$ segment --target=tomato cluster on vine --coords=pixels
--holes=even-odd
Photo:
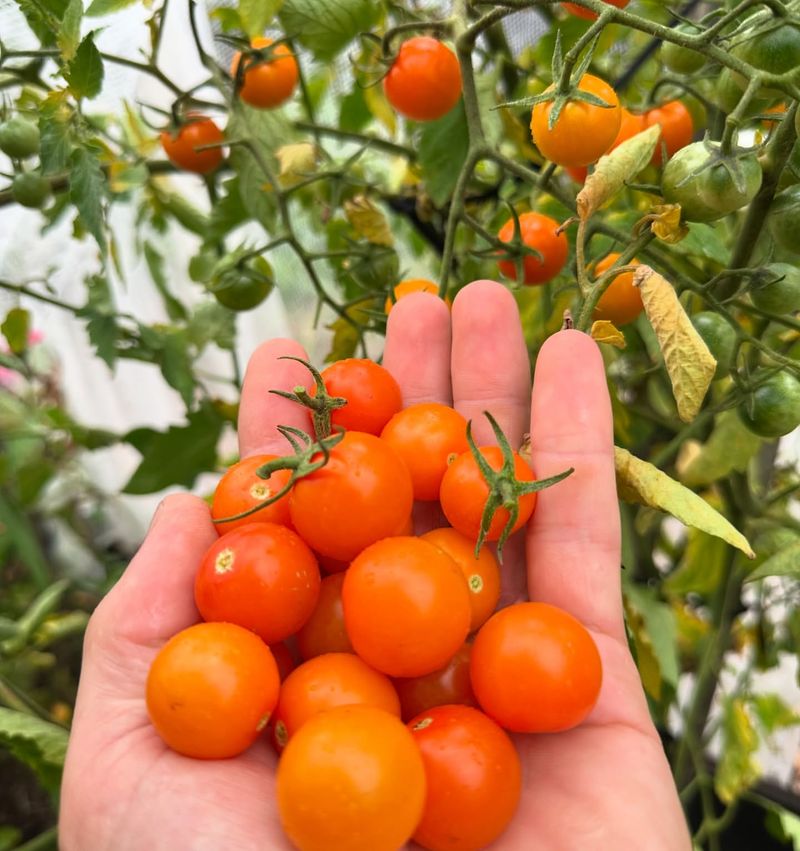
[[[190,758],[234,758],[266,734],[279,754],[276,801],[285,832],[298,849],[395,849],[412,838],[427,849],[479,849],[494,841],[510,823],[521,795],[521,761],[509,733],[554,733],[581,724],[596,703],[603,677],[600,656],[590,633],[569,613],[545,603],[519,603],[497,610],[501,592],[500,555],[486,541],[502,541],[530,520],[540,490],[566,475],[537,482],[527,462],[512,449],[492,419],[499,445],[476,447],[466,418],[449,406],[429,401],[404,407],[400,388],[388,370],[369,360],[350,359],[334,364],[288,396],[309,408],[309,431],[280,427],[296,451],[290,456],[257,455],[237,462],[221,477],[210,507],[219,535],[198,565],[193,596],[203,622],[178,633],[157,654],[147,679],[146,700],[152,724],[169,747]],[[414,535],[411,511],[415,501],[439,506],[450,524]],[[348,844],[357,830],[361,844]]]

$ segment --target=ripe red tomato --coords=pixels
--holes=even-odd
[[[520,759],[510,738],[497,724],[477,709],[466,706],[452,705],[432,708],[411,720],[408,725],[420,750],[425,767],[427,790],[422,819],[414,835],[414,840],[430,851],[478,851],[488,846],[502,834],[514,815],[520,799],[522,778]]]
[[[458,704],[476,707],[478,705],[473,693],[470,678],[471,644],[465,643],[441,669],[420,677],[406,678],[395,678],[393,682],[400,701],[403,721],[407,721],[435,706]]]
[[[279,492],[287,483],[291,475],[290,470],[278,470],[267,479],[260,478],[255,474],[258,468],[277,457],[273,455],[259,455],[244,459],[231,466],[220,480],[214,492],[211,513],[213,519],[235,516],[248,510]],[[214,524],[220,536],[239,527],[257,522],[268,522],[286,526],[290,525],[288,493],[279,500],[253,514],[239,520]]]
[[[477,560],[474,551],[476,542],[452,528],[441,528],[432,530],[421,536],[423,540],[428,541],[452,558],[464,575],[469,591],[471,612],[470,631],[478,629],[490,616],[496,608],[500,595],[500,572],[498,562],[494,554],[486,545],[482,546]]]
[[[225,136],[212,119],[201,115],[189,115],[183,125],[173,132],[166,130],[161,133],[161,144],[167,156],[173,164],[187,171],[204,174],[214,171],[223,161],[223,151],[221,147],[210,148],[205,150],[197,150],[198,147],[221,143]]]
[[[402,393],[397,382],[388,370],[368,359],[345,359],[332,364],[321,373],[327,391],[331,396],[344,398],[348,401],[344,407],[334,410],[331,415],[331,424],[348,430],[378,435],[386,424],[402,407]],[[312,388],[311,395],[316,395]]]
[[[644,120],[642,114],[634,114],[624,107],[620,107],[621,117],[620,128],[617,135],[608,152],[618,147],[622,142],[626,141],[645,129]],[[574,166],[566,169],[576,182],[583,183],[588,175],[588,168],[585,166]]]
[[[346,573],[342,592],[346,629],[355,650],[371,666],[394,677],[413,677],[428,674],[444,666],[462,644],[468,633],[470,617],[469,595],[463,575],[451,558],[428,542],[412,537],[396,537],[382,540],[365,549],[353,562]]]
[[[314,715],[338,706],[363,705],[375,707],[400,717],[400,705],[398,696],[389,678],[371,668],[357,656],[349,653],[326,653],[303,663],[292,672],[282,685],[273,717],[274,727],[274,743],[279,751],[283,750],[292,736]]]
[[[418,121],[431,121],[440,118],[449,112],[460,99],[462,84],[459,63],[453,51],[441,42],[431,37],[421,36],[409,39],[402,44],[397,56],[383,82],[385,94],[392,107],[406,117]]]
[[[642,117],[645,129],[655,124],[661,125],[661,136],[652,158],[651,162],[657,165],[662,164],[662,147],[666,146],[668,158],[692,142],[694,134],[694,126],[691,114],[684,104],[676,99],[646,111]]]
[[[239,97],[253,107],[265,109],[278,107],[291,97],[299,78],[299,71],[295,57],[285,44],[279,44],[272,52],[273,59],[260,63],[255,57],[246,58]],[[254,48],[266,48],[274,42],[271,38],[260,37],[252,40],[250,45]],[[232,60],[231,73],[235,78],[242,54],[238,51]]]
[[[616,92],[606,82],[590,74],[584,74],[578,85],[579,90],[593,94],[611,107],[603,107],[577,100],[571,100],[564,106],[553,128],[549,128],[549,118],[553,105],[552,101],[536,103],[532,109],[531,128],[534,141],[542,155],[547,159],[561,166],[585,166],[595,162],[612,146],[621,125],[621,110]]]
[[[615,277],[598,301],[593,316],[594,320],[609,320],[619,327],[635,320],[644,308],[639,288],[633,285],[633,272],[623,272]],[[612,252],[596,264],[595,272],[598,277],[610,268],[617,261],[620,256],[619,252]],[[638,265],[638,261],[634,257],[628,264],[632,265]]]
[[[519,237],[523,244],[538,251],[541,257],[531,254],[523,257],[523,282],[527,285],[546,283],[558,275],[566,262],[569,249],[565,232],[557,233],[559,225],[554,219],[536,212],[528,212],[519,216]],[[514,237],[515,224],[512,217],[503,225],[498,234],[498,239],[503,242],[511,242]],[[507,277],[516,280],[516,264],[512,259],[498,261],[499,270]]]
[[[395,851],[409,840],[421,818],[425,797],[425,772],[419,750],[407,728],[391,713],[369,706],[344,706],[321,713],[308,720],[291,739],[280,760],[277,773],[277,797],[282,826],[293,844],[304,851],[328,851],[345,848],[349,851]]]
[[[481,519],[489,494],[489,488],[470,451],[464,453],[449,466],[442,480],[440,499],[442,509],[447,519],[453,527],[473,541],[477,541],[480,531]],[[519,500],[519,514],[512,531],[517,531],[527,522],[535,509],[537,497],[536,492],[522,496]],[[497,541],[510,517],[508,511],[501,506],[495,513],[486,536],[487,541]],[[480,447],[480,452],[494,470],[501,469],[503,462],[502,452],[497,445]],[[518,481],[534,481],[534,475],[529,466],[518,454],[514,452],[514,475]]]
[[[597,14],[588,9],[586,9],[573,3],[563,2],[562,6],[567,10],[576,16],[590,20],[594,20],[598,17]],[[629,0],[606,0],[604,1],[618,8],[623,8],[628,5]]]
[[[452,408],[439,403],[418,403],[402,410],[393,416],[383,429],[380,438],[396,450],[405,463],[411,475],[415,499],[430,501],[438,499],[441,480],[450,462],[468,449],[466,434],[467,423],[464,417]]]
[[[252,744],[266,725],[278,699],[279,679],[277,667],[269,648],[253,633],[236,625],[225,623],[201,623],[181,631],[163,646],[152,662],[146,682],[146,703],[149,716],[157,732],[170,748],[186,756],[201,759],[223,759],[237,756]]]
[[[281,682],[283,682],[296,666],[294,658],[291,652],[285,642],[277,642],[268,646],[275,660]]]
[[[294,634],[306,621],[313,611],[319,594],[320,576],[315,556],[300,537],[292,531],[276,524],[260,523],[245,526],[224,535],[208,549],[200,565],[195,582],[195,601],[203,620],[235,623],[253,631],[268,643],[278,642]]]
[[[290,514],[293,526],[304,540],[317,552],[340,561],[348,561],[374,542],[396,533],[410,516],[413,503],[413,493],[411,477],[403,461],[392,448],[375,436],[358,432],[348,432],[339,444],[332,449],[328,463],[322,468],[299,480],[293,488],[290,497]]]
[[[504,608],[491,617],[478,633],[474,643],[471,664],[471,679],[475,695],[482,709],[503,727],[514,732],[551,733],[569,729],[581,723],[595,705],[602,683],[602,665],[595,642],[583,625],[570,614],[550,604],[526,602]]]
[[[317,605],[309,618],[297,634],[297,644],[301,657],[306,660],[326,653],[343,652],[354,652],[345,628],[342,598],[342,587],[345,576],[343,571],[324,578],[321,583]]]
[[[397,301],[410,294],[416,292],[426,292],[438,296],[439,285],[429,279],[407,279],[400,282],[395,286],[393,291],[394,299],[387,297],[384,308],[387,317]],[[449,305],[449,299],[445,299],[446,303]]]

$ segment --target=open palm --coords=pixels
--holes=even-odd
[[[495,847],[506,850],[577,849],[584,851],[685,851],[691,847],[673,782],[625,640],[620,589],[620,536],[613,463],[611,414],[601,356],[592,340],[577,331],[564,331],[549,339],[539,354],[532,397],[527,353],[513,296],[499,284],[482,280],[461,290],[450,313],[442,301],[424,293],[408,296],[392,310],[383,361],[400,383],[406,405],[422,401],[444,401],[472,419],[477,443],[494,442],[482,411],[491,410],[514,446],[531,432],[533,469],[540,478],[574,466],[574,475],[542,494],[524,539],[510,541],[504,568],[504,603],[527,597],[559,605],[580,619],[592,632],[603,658],[604,680],[599,702],[586,723],[568,733],[517,737],[525,784],[517,817]],[[93,614],[87,633],[82,674],[63,785],[60,834],[62,851],[287,849],[274,803],[275,756],[264,740],[236,759],[213,762],[193,761],[169,751],[149,724],[144,703],[144,683],[151,660],[169,637],[198,620],[192,593],[196,565],[216,535],[204,502],[187,495],[170,496],[158,510],[145,543],[118,584]],[[288,449],[276,425],[304,425],[305,412],[266,391],[308,383],[304,367],[279,355],[305,356],[298,344],[278,339],[261,346],[247,367],[238,434],[242,456]]]

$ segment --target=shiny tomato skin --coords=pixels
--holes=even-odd
[[[399,719],[383,710],[368,706],[345,706],[323,712],[309,719],[291,739],[283,753],[277,769],[277,798],[281,823],[291,842],[303,851],[398,851],[409,840],[421,818],[425,797],[425,772],[421,756],[412,735]]]
[[[214,520],[237,515],[250,509],[259,503],[275,495],[288,483],[291,474],[290,470],[280,470],[272,473],[268,479],[259,478],[256,474],[257,469],[278,456],[266,454],[249,457],[233,464],[221,478],[215,490],[212,503],[211,514]],[[221,535],[245,525],[258,522],[270,522],[286,526],[290,525],[288,492],[284,497],[252,514],[241,519],[224,523],[215,523],[216,531]]]
[[[173,133],[166,130],[161,133],[161,144],[167,156],[173,164],[187,171],[203,174],[210,173],[219,167],[223,159],[223,148],[217,147],[201,150],[196,149],[202,146],[221,143],[225,136],[212,119],[199,115],[190,115],[182,126]]]
[[[237,756],[253,743],[267,723],[278,699],[279,675],[275,661],[268,647],[253,633],[236,625],[225,623],[200,623],[179,632],[162,647],[151,664],[146,683],[146,702],[149,716],[158,733],[170,748],[186,756],[198,759],[224,759]]]
[[[366,549],[355,559],[346,573],[342,593],[346,629],[355,650],[369,665],[393,677],[415,677],[433,672],[445,665],[463,643],[468,633],[470,618],[469,594],[463,575],[451,558],[428,542],[414,537],[396,537],[382,540]]]
[[[322,579],[319,596],[314,610],[309,618],[297,634],[297,647],[304,661],[326,653],[343,652],[354,652],[345,628],[342,598],[342,588],[345,576],[344,572],[338,572]]]
[[[402,393],[397,382],[388,370],[368,359],[350,358],[333,363],[321,373],[329,396],[347,398],[347,403],[344,407],[334,410],[331,415],[331,425],[350,431],[358,431],[379,436],[386,423],[402,408]]]
[[[582,7],[573,3],[563,2],[561,5],[569,12],[579,17],[589,20],[594,20],[599,16],[591,10]],[[629,0],[606,0],[604,1],[618,8],[623,8],[628,5]]]
[[[633,272],[623,272],[615,277],[599,299],[593,315],[593,320],[607,320],[619,327],[635,320],[644,308],[639,288],[633,285]],[[622,256],[617,252],[612,252],[598,262],[595,268],[595,276],[598,277],[610,268]],[[638,261],[634,257],[627,265],[638,265]]]
[[[268,643],[278,642],[294,634],[310,616],[314,609],[319,594],[320,576],[316,560],[310,549],[296,533],[280,525],[268,523],[246,525],[224,535],[208,549],[200,565],[195,579],[195,601],[203,620],[234,623],[253,631]]]
[[[661,136],[651,160],[653,164],[660,165],[662,160],[663,147],[666,147],[668,160],[678,151],[692,142],[694,133],[694,123],[690,112],[681,101],[673,100],[662,105],[648,110],[642,115],[644,130],[657,123],[661,128]]]
[[[279,752],[283,750],[290,739],[312,716],[339,706],[358,705],[374,706],[400,718],[400,705],[398,696],[389,678],[371,668],[356,655],[349,653],[329,653],[315,657],[296,668],[283,683],[273,717],[274,727],[274,742]]]
[[[408,725],[420,750],[425,767],[427,791],[423,817],[414,835],[415,841],[430,851],[479,851],[499,838],[513,818],[520,800],[522,781],[520,760],[514,745],[505,731],[478,709],[457,705],[445,705],[430,709],[411,720]]]
[[[519,238],[523,244],[536,250],[541,256],[530,254],[523,257],[523,282],[527,285],[543,284],[557,276],[567,261],[569,249],[566,234],[556,232],[559,226],[555,220],[532,210],[519,216]],[[503,226],[498,233],[498,239],[503,242],[510,242],[514,239],[515,225],[513,216]],[[516,263],[509,258],[498,262],[499,269],[507,277],[515,281],[517,274]]]
[[[621,117],[620,128],[617,135],[608,152],[609,153],[621,144],[644,130],[644,122],[642,114],[633,113],[624,107],[621,107]],[[579,183],[584,183],[588,174],[588,168],[585,166],[575,166],[573,167],[567,167],[567,171],[574,180]]]
[[[393,299],[391,296],[386,299],[384,306],[384,311],[387,317],[393,308],[395,303],[406,296],[416,292],[423,292],[438,296],[439,294],[439,287],[435,282],[427,279],[405,279],[397,284],[393,289]],[[445,299],[446,302],[449,306],[449,300]]]
[[[256,108],[267,109],[278,107],[291,97],[299,79],[299,71],[296,59],[286,44],[279,44],[273,51],[273,58],[268,61],[259,63],[255,58],[246,59],[239,96],[243,101]],[[252,48],[266,48],[274,41],[264,36],[252,40],[251,44]],[[235,78],[241,58],[241,53],[236,52],[231,65],[231,73]]]
[[[409,678],[395,678],[393,682],[400,701],[402,717],[406,722],[423,712],[435,706],[456,704],[477,707],[477,702],[473,694],[470,677],[471,644],[465,643],[451,658],[444,667],[425,676]]]
[[[440,492],[441,507],[449,523],[462,534],[474,541],[478,539],[482,515],[489,493],[489,488],[471,452],[465,452],[452,463],[443,477]],[[514,532],[523,527],[535,510],[537,495],[533,493],[522,496],[519,501],[519,516],[513,528]],[[486,538],[487,542],[498,540],[509,518],[509,513],[501,505],[494,514]],[[503,464],[502,453],[498,446],[480,447],[480,451],[493,470],[499,470]],[[518,454],[514,452],[515,476],[518,481],[534,481],[534,475],[530,468]]]
[[[459,63],[453,51],[441,42],[431,37],[422,36],[409,39],[402,44],[395,60],[383,81],[384,91],[389,102],[395,110],[408,118],[418,121],[431,121],[443,117],[457,104],[461,96],[462,81]]]
[[[395,414],[382,430],[381,439],[396,450],[408,468],[412,479],[415,500],[429,501],[438,500],[441,481],[449,462],[468,449],[466,434],[467,423],[465,418],[454,409],[440,403],[426,402],[409,406]]]
[[[471,679],[474,693],[483,711],[508,731],[524,733],[552,733],[570,729],[583,722],[596,703],[602,682],[602,665],[597,647],[592,637],[580,622],[562,609],[544,603],[524,602],[502,609],[486,622],[475,638],[471,662]]]
[[[348,432],[339,444],[332,449],[328,464],[298,481],[293,488],[290,498],[290,514],[293,526],[304,540],[317,552],[341,562],[349,561],[374,542],[395,534],[410,517],[413,501],[413,490],[411,477],[403,461],[392,448],[373,435],[357,432]]]

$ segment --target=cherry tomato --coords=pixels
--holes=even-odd
[[[593,20],[599,16],[590,10],[582,7],[573,3],[563,2],[562,5],[566,10],[579,17],[586,19]],[[604,1],[618,8],[623,8],[628,5],[629,0],[606,0]]]
[[[639,288],[633,285],[633,272],[623,272],[615,277],[599,299],[593,315],[594,320],[607,320],[619,327],[634,321],[643,310],[643,304]],[[612,252],[597,263],[594,271],[598,277],[608,270],[621,256],[618,252]],[[638,265],[638,261],[634,257],[628,265]]]
[[[449,112],[460,100],[462,83],[459,63],[453,51],[441,42],[433,38],[422,36],[409,39],[402,44],[395,60],[383,81],[384,91],[389,102],[395,110],[408,118],[418,121],[431,121],[440,118]]]
[[[520,799],[522,778],[520,759],[510,738],[497,724],[477,709],[467,706],[451,705],[432,708],[411,720],[408,725],[420,750],[425,768],[427,790],[423,817],[414,835],[415,841],[430,851],[479,851],[494,842],[505,830],[515,813]]]
[[[489,488],[470,451],[459,456],[448,468],[442,480],[440,499],[442,509],[447,519],[454,528],[475,542],[479,536],[482,515],[489,495]],[[523,495],[519,500],[519,514],[512,531],[517,531],[528,521],[536,506],[536,493]],[[498,540],[509,518],[509,512],[501,506],[494,514],[486,538],[487,542]],[[498,446],[484,446],[479,450],[492,469],[499,470],[503,463],[502,452]],[[534,481],[534,475],[530,468],[518,454],[514,453],[514,474],[518,481]]]
[[[461,570],[465,578],[470,594],[471,617],[470,632],[478,629],[490,616],[496,608],[500,595],[500,573],[498,563],[494,554],[486,545],[482,546],[477,560],[474,553],[475,542],[452,528],[439,528],[422,535],[422,539],[428,541],[451,557]]]
[[[735,354],[737,350],[737,337],[736,332],[723,316],[713,311],[704,311],[691,315],[690,320],[702,338],[717,363],[714,378],[719,379],[729,374],[734,366]]]
[[[653,164],[660,165],[662,161],[662,151],[665,146],[668,158],[691,143],[694,135],[694,126],[691,114],[682,101],[674,100],[647,111],[642,116],[644,125],[642,129],[646,129],[657,123],[661,128],[661,136],[651,160]]]
[[[272,51],[272,58],[260,63],[256,57],[251,57],[244,60],[244,70],[239,96],[243,101],[256,108],[268,109],[278,107],[292,96],[299,77],[298,65],[294,56],[285,44],[279,44]],[[256,49],[269,47],[273,42],[271,38],[261,37],[251,40],[251,46]],[[242,55],[238,51],[232,60],[231,73],[235,78]]]
[[[286,643],[282,642],[278,642],[268,646],[273,655],[277,666],[280,680],[283,682],[296,666],[294,658]]]
[[[463,643],[469,630],[470,612],[469,595],[463,575],[451,558],[428,542],[412,537],[386,538],[367,548],[355,559],[346,573],[342,592],[346,629],[355,650],[371,666],[393,677],[413,677],[428,674],[444,666]]]
[[[429,501],[438,499],[441,480],[450,462],[468,449],[466,434],[467,423],[462,415],[448,406],[438,403],[418,403],[402,410],[393,416],[381,432],[381,439],[396,450],[405,463],[411,475],[415,499]]]
[[[644,121],[642,115],[633,113],[624,107],[620,107],[621,117],[620,128],[616,137],[609,150],[609,152],[619,146],[622,142],[626,141],[636,135],[644,129]],[[566,169],[575,181],[581,183],[585,182],[589,169],[585,166],[573,166]]]
[[[394,299],[387,297],[384,307],[386,315],[390,313],[395,303],[405,296],[415,292],[426,292],[438,296],[439,289],[438,284],[427,279],[407,279],[398,283],[393,290]],[[449,304],[449,299],[444,300]]]
[[[393,449],[375,436],[358,432],[349,432],[331,451],[328,463],[322,468],[299,480],[293,488],[290,497],[290,514],[293,526],[304,540],[317,552],[340,561],[348,561],[374,542],[396,533],[410,516],[413,503],[413,491],[411,477],[403,461]]]
[[[536,212],[528,212],[519,216],[519,237],[523,244],[536,250],[541,256],[530,254],[524,256],[523,263],[524,283],[528,285],[546,283],[558,275],[566,262],[568,255],[568,242],[565,232],[557,233],[559,225],[554,219]],[[498,239],[503,242],[510,242],[514,239],[515,225],[512,217],[503,225],[498,234]],[[507,277],[516,280],[516,263],[511,259],[498,261],[499,270]]]
[[[24,159],[38,154],[40,149],[40,132],[37,124],[20,115],[15,115],[0,123],[0,150],[9,157],[15,159]]]
[[[319,594],[320,576],[316,560],[312,552],[299,536],[285,527],[270,522],[246,525],[224,535],[208,549],[200,565],[195,582],[195,601],[203,620],[235,623],[253,631],[268,643],[278,642],[294,634],[306,621],[313,611]]]
[[[553,105],[552,101],[537,103],[532,109],[531,128],[534,141],[542,155],[547,159],[561,166],[585,166],[597,161],[612,145],[620,128],[621,110],[616,93],[606,82],[592,75],[586,74],[580,79],[578,89],[592,94],[611,106],[603,107],[577,100],[571,100],[564,106],[553,128],[549,128],[549,118]]]
[[[399,719],[386,711],[370,706],[346,706],[334,708],[310,718],[291,739],[280,760],[277,772],[277,796],[281,823],[290,840],[303,851],[396,851],[409,840],[421,818],[425,797],[425,773],[421,756],[412,735]]]
[[[223,159],[222,147],[209,148],[205,150],[197,150],[198,147],[222,142],[224,137],[222,132],[212,119],[201,115],[187,116],[186,123],[172,133],[166,130],[161,133],[161,144],[167,156],[173,164],[187,171],[204,174],[214,171],[221,163]]]
[[[503,727],[514,732],[556,732],[572,728],[584,720],[596,703],[602,680],[601,660],[594,640],[580,622],[563,610],[545,603],[524,602],[504,608],[491,617],[478,633],[474,643],[471,664],[471,678],[474,692],[482,709]]]
[[[471,644],[465,643],[446,664],[443,668],[421,677],[405,678],[396,678],[393,682],[400,701],[403,721],[407,721],[435,706],[458,704],[478,707],[471,687],[470,674]]]
[[[293,671],[282,685],[273,718],[274,724],[274,742],[279,751],[283,750],[292,736],[314,715],[338,706],[357,705],[372,706],[400,717],[400,702],[394,687],[388,677],[374,670],[358,657],[349,653],[327,653],[305,662]]]
[[[223,759],[237,756],[252,744],[266,725],[278,699],[279,679],[277,666],[270,650],[255,634],[234,624],[222,623],[201,623],[181,631],[165,644],[152,662],[146,682],[146,703],[149,716],[157,732],[170,748],[186,756],[201,759]]]
[[[310,617],[297,634],[297,643],[300,654],[305,660],[327,653],[342,652],[354,652],[345,628],[342,598],[342,587],[345,576],[343,571],[324,578],[321,583],[319,597],[315,608]]]
[[[332,396],[348,399],[344,407],[334,410],[331,415],[331,424],[348,430],[378,435],[386,424],[402,407],[402,393],[397,382],[388,370],[368,359],[358,359],[350,358],[333,363],[321,373],[327,392]]]
[[[794,431],[800,424],[800,381],[788,372],[780,372],[772,376],[762,383],[747,397],[741,402],[737,412],[745,426],[755,434],[768,439],[775,439]]]
[[[278,470],[267,479],[260,478],[255,474],[258,468],[277,457],[273,455],[259,455],[244,459],[231,466],[220,480],[214,492],[211,513],[213,519],[235,516],[248,510],[279,492],[287,483],[291,475],[290,470]],[[288,493],[279,500],[247,517],[225,523],[216,523],[215,527],[220,535],[255,522],[268,522],[286,526],[290,525]]]
[[[16,204],[32,209],[41,209],[53,193],[50,180],[37,171],[25,171],[16,174],[11,184],[11,195]]]

